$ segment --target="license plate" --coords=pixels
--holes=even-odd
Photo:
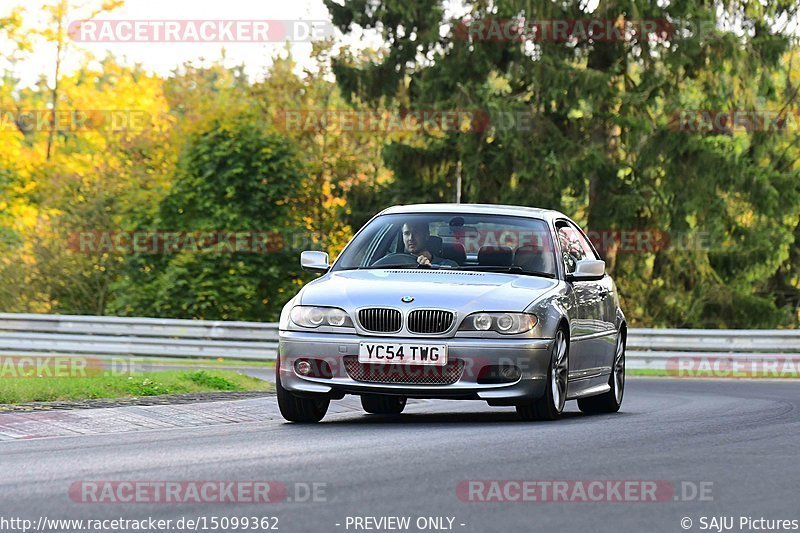
[[[397,364],[443,366],[447,365],[447,345],[441,344],[390,343],[360,343],[358,359],[360,363],[380,363]]]

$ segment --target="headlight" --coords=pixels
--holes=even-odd
[[[344,326],[349,319],[348,315],[342,310],[337,308],[331,308],[327,316],[328,323],[333,326],[339,327]]]
[[[503,334],[517,334],[527,332],[537,325],[538,320],[535,315],[526,313],[489,313],[482,312],[469,315],[462,321],[459,331],[493,331]]]
[[[315,328],[324,325],[336,327],[353,327],[353,323],[345,311],[339,308],[329,307],[303,306],[296,306],[291,309],[290,317],[292,322],[300,327]]]
[[[491,329],[492,324],[492,318],[490,315],[483,313],[474,316],[473,323],[474,329],[483,331]]]
[[[514,324],[514,318],[510,315],[504,314],[497,317],[495,322],[498,330],[505,332],[507,332],[513,328]]]

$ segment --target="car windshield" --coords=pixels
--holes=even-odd
[[[547,223],[540,219],[503,215],[475,214],[393,214],[379,216],[369,223],[346,248],[333,267],[333,271],[362,269],[403,268],[427,268],[503,272],[551,277],[556,277],[555,255],[550,232]]]

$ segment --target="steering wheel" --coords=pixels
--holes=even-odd
[[[379,259],[370,265],[371,267],[390,266],[395,266],[399,267],[408,266],[418,266],[417,257],[410,254],[404,253],[391,253]]]

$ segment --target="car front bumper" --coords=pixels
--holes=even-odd
[[[340,334],[288,331],[280,331],[278,370],[282,387],[296,394],[306,396],[312,395],[336,398],[346,394],[378,393],[400,395],[412,398],[467,399],[484,400],[501,405],[541,397],[544,393],[553,339],[525,339],[377,337],[349,334]],[[457,381],[447,384],[391,383],[354,380],[346,371],[344,357],[358,357],[360,342],[423,343],[448,344],[448,361],[461,359],[464,363],[464,369]],[[520,378],[510,383],[478,383],[481,368],[488,365],[515,365],[520,371]],[[294,369],[294,362],[303,358],[327,361],[333,374],[330,378],[301,376]]]

